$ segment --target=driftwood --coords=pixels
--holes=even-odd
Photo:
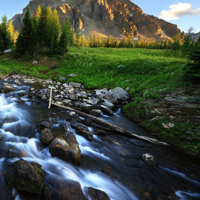
[[[49,103],[48,109],[50,109],[51,105],[52,97],[52,88],[51,86],[50,90]]]
[[[78,110],[74,109],[70,107],[63,106],[53,103],[52,104],[52,105],[71,111],[75,112],[81,116],[82,117],[89,117],[93,119],[93,123],[94,122],[101,125],[105,126],[119,133],[120,133],[134,137],[148,142],[151,143],[159,145],[165,146],[169,145],[167,143],[159,141],[156,139],[151,138],[146,136],[141,136],[133,133],[125,129],[112,124],[96,117],[82,112]]]

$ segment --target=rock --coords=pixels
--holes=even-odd
[[[91,109],[89,113],[94,116],[97,117],[101,116],[101,110],[97,109],[92,109],[92,111]]]
[[[40,140],[43,144],[48,145],[49,145],[54,138],[52,134],[51,129],[47,128],[44,128],[41,132],[40,136]]]
[[[103,105],[111,109],[112,109],[114,108],[114,104],[107,100],[106,99],[104,103],[103,104]]]
[[[4,50],[4,54],[8,53],[12,53],[13,52],[12,49],[6,49],[8,50]]]
[[[103,105],[101,105],[101,107],[103,111],[103,113],[110,115],[113,115],[113,111],[109,108]]]
[[[20,81],[17,79],[14,81],[17,85],[21,85]]]
[[[72,73],[67,76],[69,77],[74,77],[78,75],[76,74]]]
[[[68,162],[71,162],[75,164],[76,165],[80,165],[81,161],[81,152],[80,150],[74,134],[72,132],[68,131],[67,135],[62,138],[55,138],[51,143],[49,147],[49,150],[52,155],[52,156],[56,156]]]
[[[77,114],[76,113],[73,117],[73,119],[77,121],[78,123],[82,123],[82,120],[81,120],[79,115]]]
[[[72,111],[73,112],[69,112],[69,116],[73,117],[76,113]]]
[[[72,105],[71,100],[66,100],[66,99],[62,101],[63,105],[66,106],[71,106]]]
[[[1,75],[0,76],[0,80],[4,80],[6,77],[7,76]]]
[[[84,91],[80,91],[82,92],[78,92],[77,95],[83,98],[87,98],[87,93]]]
[[[42,121],[44,122],[41,122],[40,127],[43,128],[50,128],[51,126],[52,125],[48,122],[46,121]]]
[[[96,135],[106,135],[108,133],[106,132],[105,131],[101,129],[93,128],[93,133]]]
[[[118,99],[117,95],[112,92],[112,90],[108,92],[107,92],[104,97],[104,99],[108,100],[109,101],[114,104],[117,104],[118,103]]]
[[[81,84],[79,83],[70,82],[69,85],[70,86],[71,86],[75,88],[80,88],[81,86]]]
[[[3,138],[3,135],[1,133],[0,135],[0,140],[4,139]]]
[[[59,77],[59,81],[65,81],[67,79],[65,77],[61,76]]]
[[[85,138],[91,141],[93,139],[93,135],[92,134],[88,128],[89,127],[84,126],[86,125],[81,124],[77,124],[76,129],[77,129],[77,133],[84,136]]]
[[[76,94],[70,94],[69,98],[72,100],[78,100],[78,95]]]
[[[14,187],[16,190],[20,190],[41,195],[44,184],[45,175],[44,172],[39,164],[35,163],[30,163],[22,159],[20,159],[13,164],[13,167],[11,172],[9,176],[9,182],[13,188]]]
[[[53,193],[51,187],[49,185],[45,184],[43,188],[43,189],[42,193],[45,200],[53,200]]]
[[[112,93],[116,95],[118,100],[120,100],[125,101],[129,99],[129,95],[126,91],[119,87],[116,87],[116,88],[112,90]]]
[[[72,180],[59,180],[54,184],[54,188],[57,194],[58,198],[55,199],[62,200],[87,200],[87,199],[83,193],[80,183],[77,182]]]
[[[34,64],[38,64],[38,61],[35,60],[31,63]]]
[[[85,103],[82,103],[81,102],[80,107],[83,111],[88,112],[93,108],[93,106],[84,102]]]
[[[86,102],[87,103],[93,105],[94,105],[98,104],[100,100],[94,97],[93,97]]]
[[[104,192],[100,190],[90,187],[85,187],[86,192],[90,200],[110,200],[109,196]]]
[[[3,83],[3,88],[1,89],[3,93],[8,93],[14,91],[15,91],[15,90],[11,84],[7,83]]]
[[[85,125],[90,126],[91,126],[93,122],[92,118],[88,117],[87,116],[83,122]]]
[[[154,156],[151,155],[147,153],[142,155],[143,160],[153,166],[156,166],[157,164],[156,160],[155,160]]]
[[[117,68],[124,68],[126,66],[124,65],[121,65],[117,66]]]

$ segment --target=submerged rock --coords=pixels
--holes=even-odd
[[[76,126],[77,132],[78,134],[82,135],[87,139],[91,141],[93,139],[93,135],[92,134],[88,128],[89,127],[84,126],[86,125],[81,124],[77,124]]]
[[[156,166],[157,164],[156,160],[155,160],[154,156],[151,155],[147,153],[142,155],[143,160],[153,166]]]
[[[86,192],[90,200],[110,200],[109,196],[103,191],[90,187],[85,187]]]
[[[40,138],[41,142],[46,145],[49,145],[54,138],[52,134],[51,129],[47,128],[45,128],[41,131]]]
[[[42,171],[42,166],[37,163],[30,163],[22,159],[20,159],[13,164],[13,167],[9,177],[9,182],[13,188],[14,187],[17,190],[25,191],[31,193],[40,194],[41,196],[44,183],[45,175],[43,169]]]
[[[57,194],[59,200],[87,200],[87,199],[83,193],[80,183],[76,182],[77,181],[67,180],[59,180],[55,182],[54,188]]]
[[[15,91],[15,90],[11,84],[7,83],[3,83],[3,87],[1,89],[3,93],[8,93],[14,91]]]

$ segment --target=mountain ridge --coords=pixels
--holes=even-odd
[[[108,37],[109,35],[113,35],[115,37],[120,37],[127,36],[130,34],[134,37],[141,37],[145,39],[155,40],[159,40],[166,36],[172,37],[180,33],[182,38],[184,33],[181,34],[181,30],[177,28],[177,26],[153,16],[145,14],[140,7],[133,3],[129,0],[33,0],[29,2],[30,10],[33,15],[39,5],[46,7],[50,5],[52,9],[56,9],[60,17],[61,22],[67,19],[72,24],[74,29],[85,34],[87,38],[92,31],[98,33],[104,37]],[[23,26],[23,17],[28,7],[25,7],[22,14],[18,14],[13,17],[13,23],[14,27],[18,30]]]

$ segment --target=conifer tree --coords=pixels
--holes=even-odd
[[[37,9],[35,15],[35,19],[36,17],[37,22],[39,22],[39,18],[40,20],[42,10],[40,4]]]
[[[38,36],[39,46],[41,48],[41,52],[44,53],[44,49],[46,44],[47,38],[47,9],[43,7],[41,9],[41,14],[39,20],[37,31]]]
[[[2,50],[8,49],[11,45],[11,40],[10,36],[8,32],[7,21],[7,17],[4,15],[2,18],[2,22],[0,26],[0,32],[1,46]]]
[[[10,41],[10,45],[13,46],[14,44],[14,31],[15,33],[14,28],[12,22],[12,20],[9,20],[8,25],[7,32],[8,30],[8,36]]]

